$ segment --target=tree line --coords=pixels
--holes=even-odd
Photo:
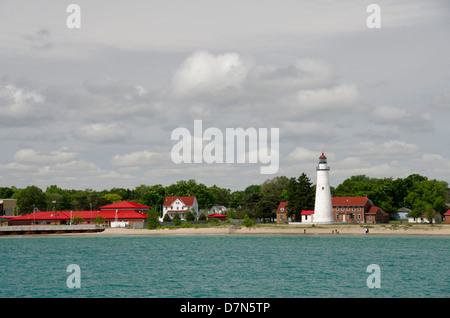
[[[49,186],[44,190],[32,185],[25,188],[7,187],[0,187],[0,198],[6,199],[11,198],[17,200],[16,214],[21,215],[39,211],[97,210],[101,206],[125,200],[140,203],[150,206],[157,211],[161,211],[165,196],[186,196],[191,195],[196,197],[200,210],[208,211],[215,205],[221,205],[232,209],[233,213],[241,213],[252,218],[271,219],[275,218],[277,208],[280,202],[288,201],[288,215],[294,219],[299,219],[301,210],[314,210],[315,192],[315,186],[304,172],[297,177],[278,176],[267,180],[261,184],[249,185],[243,190],[234,191],[214,185],[209,187],[192,179],[186,181],[182,180],[168,186],[156,185],[140,185],[133,189],[123,188],[115,188],[100,191],[89,189],[81,190],[63,189],[55,185]],[[419,215],[427,211],[432,211],[443,214],[449,209],[450,193],[447,183],[416,174],[403,178],[373,178],[363,175],[353,176],[345,180],[335,188],[331,187],[331,194],[336,197],[349,196],[368,196],[374,204],[387,212],[393,217],[401,207],[406,207],[412,210],[412,214]]]

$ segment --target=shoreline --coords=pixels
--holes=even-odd
[[[393,227],[390,225],[369,225],[365,226],[355,225],[338,225],[324,225],[312,227],[311,226],[285,225],[257,226],[249,228],[242,226],[237,228],[230,226],[207,227],[205,228],[181,228],[171,229],[167,228],[154,230],[146,229],[118,228],[106,228],[103,232],[80,234],[69,234],[73,235],[115,236],[127,235],[190,235],[222,235],[226,234],[231,235],[281,235],[285,234],[290,235],[316,235],[320,234],[339,235],[347,234],[358,235],[423,235],[450,236],[450,224],[426,225],[399,226]],[[369,233],[365,233],[365,228],[369,229]]]

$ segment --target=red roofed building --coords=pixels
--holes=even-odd
[[[277,223],[281,224],[282,223],[288,223],[289,221],[287,215],[287,208],[288,202],[280,202],[276,212],[277,216]]]
[[[132,210],[137,212],[146,213],[148,212],[151,207],[141,204],[133,202],[127,201],[120,201],[122,202],[118,202],[111,204],[99,207],[99,210],[104,211],[108,211],[108,210],[112,211],[116,211],[116,210],[120,211],[125,210],[129,211]]]
[[[184,214],[189,208],[197,217],[199,213],[198,208],[198,204],[195,196],[172,196],[170,197],[166,197],[163,206],[163,219],[166,214],[173,218],[176,213],[180,214],[181,219],[184,219]]]
[[[9,225],[30,225],[69,224],[75,218],[81,218],[84,220],[80,223],[89,224],[94,223],[95,218],[99,215],[104,219],[106,224],[110,224],[115,221],[124,222],[128,224],[139,222],[141,223],[147,220],[147,214],[131,210],[118,210],[116,211],[46,211],[31,213],[26,215],[11,217],[9,221]]]
[[[301,221],[307,223],[313,222],[314,212],[315,211],[302,211],[301,214]]]
[[[445,214],[444,212],[445,222],[446,224],[450,224],[450,210],[448,210]]]
[[[389,215],[378,207],[374,206],[373,202],[366,196],[364,197],[332,197],[333,215],[335,222],[365,223],[387,223],[389,220]]]
[[[376,206],[372,206],[369,211],[365,214],[365,223],[388,223],[389,221],[389,214],[384,211],[380,208]]]
[[[334,221],[337,223],[343,222],[348,223],[389,223],[389,215],[380,208],[374,205],[372,201],[366,196],[364,197],[332,197],[333,215]],[[302,217],[302,223],[309,223],[314,224],[314,211],[302,211],[301,215]]]

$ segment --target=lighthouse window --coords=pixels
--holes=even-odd
[[[322,190],[324,190],[324,187],[322,187]]]

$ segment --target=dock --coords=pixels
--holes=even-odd
[[[16,226],[0,226],[0,236],[5,235],[27,235],[50,234],[55,234],[78,233],[91,233],[100,232],[104,231],[104,227],[100,227],[96,225],[38,225]]]

